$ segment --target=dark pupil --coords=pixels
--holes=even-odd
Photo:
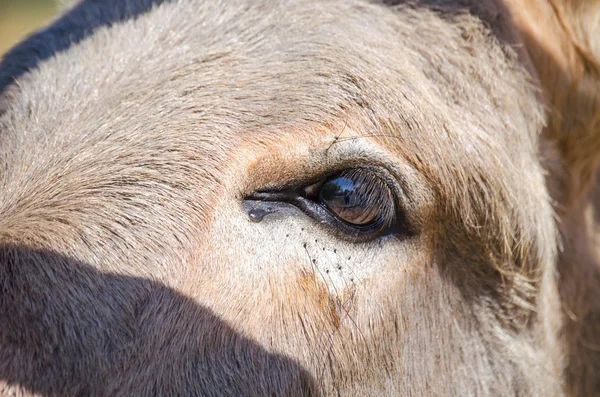
[[[378,194],[377,189],[362,178],[353,178],[349,176],[340,176],[324,183],[320,190],[319,199],[325,205],[337,216],[342,220],[355,225],[366,225],[374,223],[378,217],[379,213],[376,203],[379,197],[371,197]]]

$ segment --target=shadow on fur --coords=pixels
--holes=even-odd
[[[171,289],[147,279],[98,272],[89,266],[53,252],[30,249],[24,246],[2,245],[0,249],[0,316],[3,320],[0,332],[0,356],[14,358],[0,363],[0,394],[10,393],[11,388],[52,396],[77,395],[165,395],[278,396],[317,395],[314,382],[310,375],[293,360],[270,352],[238,333],[209,310]],[[122,384],[110,384],[107,379],[123,379]]]

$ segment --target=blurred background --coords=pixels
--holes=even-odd
[[[58,12],[60,0],[0,0],[0,56],[18,42],[24,38],[33,31],[45,25]]]

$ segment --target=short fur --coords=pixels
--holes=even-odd
[[[600,145],[599,91],[599,45],[595,35],[600,9],[591,2],[520,2],[315,0],[204,1],[86,0],[74,4],[57,21],[8,52],[0,66],[0,394],[6,395],[462,395],[590,396],[600,394],[600,330],[596,168]],[[246,211],[262,204],[243,200],[255,190],[306,180],[355,165],[383,166],[396,182],[401,210],[414,233],[384,237],[365,243],[350,243],[295,209],[280,205],[260,223],[249,222]]]

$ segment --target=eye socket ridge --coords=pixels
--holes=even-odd
[[[404,217],[398,215],[395,193],[396,189],[390,188],[390,183],[376,167],[358,167],[339,171],[322,178],[316,183],[292,186],[276,191],[259,191],[246,198],[252,200],[281,202],[288,203],[297,207],[320,224],[329,228],[336,234],[356,240],[370,240],[384,234],[399,232],[409,232],[404,223]]]

